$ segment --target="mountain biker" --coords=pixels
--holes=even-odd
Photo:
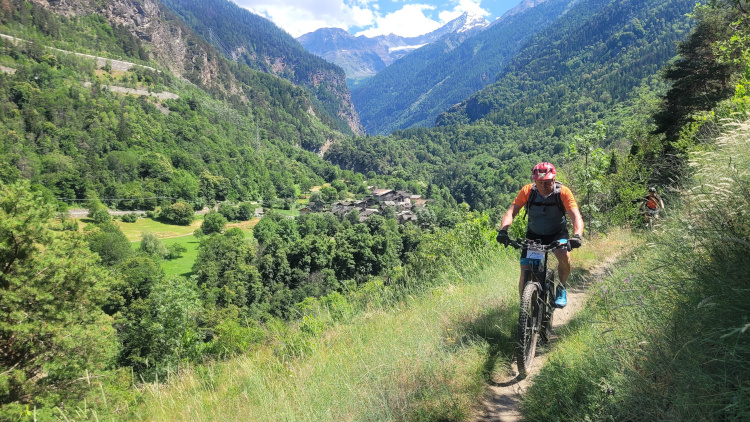
[[[497,241],[507,246],[511,241],[508,235],[508,229],[514,218],[522,208],[526,207],[528,218],[528,226],[526,238],[532,240],[539,240],[543,245],[548,245],[557,240],[567,239],[571,248],[581,247],[583,228],[583,221],[577,204],[570,189],[555,181],[556,175],[556,170],[554,166],[546,161],[536,165],[532,170],[532,177],[533,183],[523,187],[502,219],[497,237]],[[570,252],[566,249],[554,249],[558,262],[558,272],[563,288],[558,290],[556,297],[555,306],[562,308],[567,304],[566,283],[571,271]],[[524,248],[521,254],[521,269],[518,292],[522,295],[525,271],[531,268]],[[566,213],[572,222],[574,235],[569,238],[566,217]]]
[[[647,220],[652,215],[654,219],[658,219],[659,208],[664,209],[664,204],[662,199],[657,193],[655,187],[649,187],[647,196],[643,197],[639,209],[644,215],[644,219]]]

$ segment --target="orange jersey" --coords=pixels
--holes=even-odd
[[[648,196],[646,198],[646,205],[648,208],[653,210],[658,208],[659,204],[658,202],[658,198],[656,196],[652,197]]]
[[[567,212],[574,208],[579,208],[570,189],[563,185],[560,190],[561,200],[564,207]],[[527,203],[530,195],[533,184],[528,184],[522,188],[516,198],[513,202],[513,205],[516,205],[520,207],[524,207]]]

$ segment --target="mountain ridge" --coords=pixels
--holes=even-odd
[[[414,51],[378,74],[352,87],[352,97],[366,132],[372,134],[385,134],[395,130],[417,126],[422,127],[432,126],[438,115],[494,81],[497,75],[529,37],[551,24],[577,0],[548,0],[526,8],[495,22],[481,32],[446,35],[438,41]]]
[[[372,76],[411,52],[426,45],[437,41],[447,34],[458,33],[470,35],[485,29],[489,24],[483,17],[473,14],[465,13],[436,30],[426,34],[414,37],[403,37],[392,34],[369,37],[363,35],[355,36],[340,28],[322,28],[310,33],[305,34],[297,38],[306,50],[342,67],[346,73],[349,80],[354,81]]]

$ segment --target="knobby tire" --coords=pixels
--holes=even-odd
[[[543,315],[540,333],[542,342],[544,343],[549,342],[552,334],[552,327],[554,312],[553,314],[554,309],[553,305],[556,298],[555,297],[554,270],[548,268],[546,277],[551,290],[547,294],[550,298],[545,298],[549,307],[547,311],[543,311]]]
[[[527,283],[523,291],[519,315],[517,338],[516,355],[518,369],[520,376],[526,376],[530,368],[534,358],[542,321],[542,315],[539,296],[541,292],[537,285],[533,283]]]

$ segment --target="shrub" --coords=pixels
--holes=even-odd
[[[110,222],[112,218],[111,217],[111,216],[107,210],[102,208],[95,211],[91,214],[91,216],[95,223],[99,224],[104,223]]]
[[[161,258],[166,257],[169,253],[169,252],[166,246],[155,234],[148,232],[143,232],[139,250],[151,256],[155,256]]]
[[[167,247],[168,251],[168,254],[164,257],[167,259],[176,259],[182,257],[182,253],[186,252],[187,248],[181,244],[172,244]]]
[[[214,233],[221,233],[224,229],[228,220],[221,214],[217,212],[213,211],[208,213],[205,217],[201,227],[202,232],[206,235]]]
[[[130,213],[122,216],[121,218],[123,222],[132,223],[136,222],[138,218],[138,214],[134,213]]]
[[[182,225],[190,225],[195,219],[193,207],[186,202],[179,201],[167,207],[162,213],[162,216],[175,224]]]

